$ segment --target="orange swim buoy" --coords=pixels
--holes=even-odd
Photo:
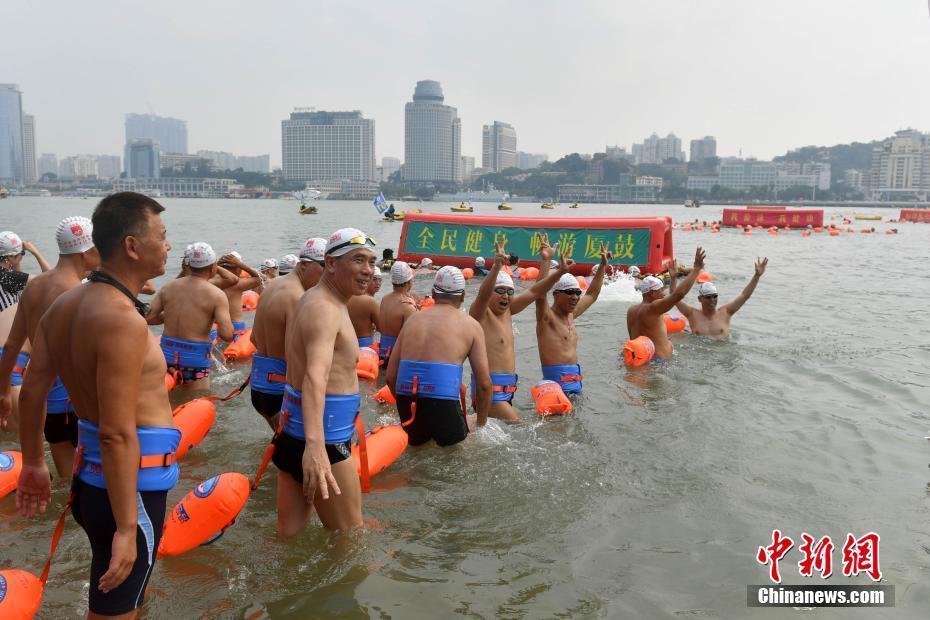
[[[252,343],[251,338],[252,329],[246,329],[243,333],[239,335],[235,342],[229,344],[222,355],[228,360],[243,360],[251,358],[256,350],[254,343]]]
[[[579,287],[582,291],[587,291],[587,290],[589,286],[586,280],[581,276],[576,276],[576,279],[578,283]]]
[[[821,233],[823,232],[823,228],[821,227],[814,227],[813,230],[816,233]]]
[[[247,312],[254,311],[257,307],[259,299],[259,293],[253,290],[249,290],[242,293],[242,310]]]
[[[697,283],[712,282],[714,277],[709,272],[701,270],[698,275],[696,279]]]
[[[469,280],[473,278],[474,276],[474,272],[472,268],[468,267],[461,269],[461,272],[465,280]]]
[[[18,451],[5,451],[0,453],[0,498],[4,497],[16,489],[18,485],[18,481],[22,466],[22,454]],[[4,617],[1,613],[0,617]]]
[[[165,378],[165,387],[168,392],[172,391],[177,386],[177,382],[174,376],[170,373],[166,373]]]
[[[835,229],[829,231],[829,236],[838,236],[840,235],[840,231]]]
[[[190,492],[175,506],[165,524],[161,541],[158,550],[159,558],[179,555],[195,547],[213,542],[233,523],[248,499],[250,492],[250,483],[247,477],[237,472],[226,472],[203,482]]]
[[[811,233],[811,231],[809,230],[804,230],[802,233],[802,237],[810,237]]]
[[[622,351],[626,366],[640,366],[649,362],[653,357],[655,353],[655,347],[653,341],[646,336],[640,336],[635,339],[629,340],[624,344]]]
[[[215,404],[207,398],[196,398],[180,406],[173,411],[173,421],[176,428],[181,432],[182,436],[175,454],[175,459],[181,459],[188,451],[201,443],[212,426],[216,416]]]
[[[358,360],[356,368],[357,376],[364,379],[373,380],[377,378],[379,370],[379,356],[376,351],[369,347],[363,347],[359,349]]]
[[[421,301],[419,306],[421,310],[431,307],[435,305],[435,299],[431,296],[426,296]]]
[[[689,223],[681,228],[682,231],[686,231],[688,232],[692,231],[692,227]]]
[[[720,231],[720,229],[716,227],[712,227],[711,229],[711,233],[719,233]]]
[[[768,229],[768,233],[774,236],[776,236],[779,234],[777,229],[773,227],[771,227]]]
[[[387,404],[396,405],[396,400],[388,385],[385,385],[376,392],[371,395],[373,399],[380,404]]]
[[[862,228],[861,230],[860,228],[860,233],[871,233],[873,232],[872,229],[868,228]]]
[[[752,235],[752,227],[750,226],[746,226],[743,231],[743,234],[746,235]]]
[[[382,471],[398,459],[407,447],[409,439],[405,430],[399,425],[379,426],[365,433],[367,461],[368,465],[368,475],[374,475]],[[358,475],[362,476],[362,464],[359,444],[354,444],[351,449],[351,455],[355,461]]]
[[[559,383],[551,380],[542,380],[533,387],[531,391],[531,395],[536,405],[537,413],[544,416],[553,415],[563,415],[568,413],[574,408],[571,400],[567,397]]]
[[[675,333],[684,331],[684,330],[687,325],[687,320],[682,316],[673,316],[665,314],[667,315],[663,315],[667,333]]]
[[[525,281],[537,279],[540,273],[538,268],[530,266],[520,271],[518,278]]]
[[[18,569],[0,570],[0,618],[11,620],[30,620],[36,615],[40,607],[43,593],[43,585],[39,578],[31,573]]]

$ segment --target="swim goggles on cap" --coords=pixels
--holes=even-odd
[[[377,245],[375,240],[365,235],[360,235],[351,238],[333,247],[326,250],[326,255],[345,247],[352,245],[356,245],[373,247]]]

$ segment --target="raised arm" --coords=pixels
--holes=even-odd
[[[705,253],[701,247],[697,247],[693,267],[691,271],[683,281],[681,286],[676,286],[675,291],[659,300],[652,302],[647,306],[650,313],[659,314],[663,314],[669,311],[679,303],[691,289],[696,279],[704,264]]]
[[[669,288],[670,294],[674,294],[677,287],[677,278],[680,268],[676,260],[673,260],[668,270],[670,283]],[[692,313],[697,310],[682,300],[675,305],[683,315],[690,320]]]
[[[510,304],[511,314],[516,314],[522,311],[532,303],[540,299],[546,300],[546,295],[565,273],[569,273],[574,261],[562,255],[560,258],[560,264],[558,270],[553,271],[544,277],[542,277],[542,269],[540,269],[540,274],[533,286],[516,296]]]
[[[263,285],[263,279],[259,272],[234,255],[227,255],[224,259],[234,264],[236,267],[249,274],[249,278],[241,278],[237,277],[237,281],[234,285],[238,291],[245,291],[258,288]]]
[[[474,321],[473,328],[473,342],[468,356],[470,365],[476,382],[476,388],[475,407],[477,415],[477,426],[485,426],[492,397],[492,385],[490,377],[484,333],[481,325]]]
[[[10,391],[11,378],[20,352],[27,338],[26,321],[21,300],[20,304],[17,308],[7,339],[3,347],[3,353],[0,359],[0,429],[7,429],[8,421],[12,413],[12,401]]]
[[[754,274],[750,281],[738,296],[724,306],[730,315],[735,314],[752,295],[761,277],[765,272],[768,261],[767,257],[763,259],[756,259]]]
[[[50,265],[45,259],[34,244],[26,240],[23,244],[23,250],[33,255],[36,259],[42,272],[46,272],[50,269]]]
[[[540,241],[540,259],[539,274],[536,281],[544,280],[548,277],[550,269],[550,263],[555,253],[555,248],[550,246],[547,234],[538,233]],[[545,320],[548,312],[548,299],[545,294],[535,298],[535,305],[537,322]]]
[[[210,278],[209,282],[222,290],[229,288],[235,285],[239,282],[240,278],[228,270],[217,264],[217,272]]]
[[[577,317],[584,313],[597,299],[601,290],[607,267],[608,262],[613,255],[602,242],[599,242],[599,251],[601,256],[598,270],[593,279],[587,291],[578,302],[573,313],[574,317]]]
[[[495,287],[497,277],[506,259],[504,244],[496,242],[494,244],[495,248],[494,263],[482,283],[475,301],[470,305],[469,312],[470,316],[480,321],[485,315]]]

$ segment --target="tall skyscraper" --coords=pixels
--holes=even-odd
[[[716,157],[716,141],[714,136],[706,136],[700,139],[691,140],[690,145],[690,161],[695,162],[699,162],[708,158]]]
[[[521,151],[517,153],[517,167],[521,169],[533,169],[539,167],[541,163],[548,161],[548,155],[544,153],[540,153],[534,154]]]
[[[57,156],[53,153],[44,153],[38,158],[37,167],[37,174],[40,179],[46,174],[53,174],[57,177],[59,174],[59,166]]]
[[[930,134],[925,134],[915,130],[909,129],[896,132],[894,136],[883,141],[881,145],[873,149],[870,185],[873,199],[884,200],[916,196],[926,200],[930,191]]]
[[[315,111],[297,108],[288,119],[282,121],[282,167],[286,180],[309,182],[333,180],[377,181],[375,159],[375,120],[363,118],[360,111]]]
[[[399,158],[385,156],[387,157],[382,157],[382,170],[383,180],[387,180],[395,173],[401,169],[401,162]]]
[[[150,139],[136,139],[126,144],[125,155],[125,167],[128,178],[160,178],[160,150],[158,141]]]
[[[125,139],[127,145],[135,139],[146,139],[158,141],[159,152],[188,154],[188,141],[186,121],[173,118],[163,117],[152,114],[131,114],[126,114],[125,123]]]
[[[511,125],[495,120],[492,125],[483,125],[482,138],[483,153],[482,166],[486,172],[499,172],[517,165],[517,140],[515,130]]]
[[[462,172],[463,182],[467,183],[471,181],[473,177],[474,173],[475,165],[475,158],[471,156],[461,156],[462,164]]]
[[[645,140],[642,144],[634,144],[632,148],[633,156],[636,164],[661,164],[670,159],[677,159],[683,161],[685,156],[681,148],[681,140],[672,133],[663,138],[659,137],[655,132]]]
[[[462,183],[461,140],[461,127],[456,108],[445,105],[441,86],[438,81],[425,80],[417,82],[412,101],[405,104],[405,151],[404,174],[405,180],[419,182],[434,182],[458,184]]]
[[[23,121],[22,114],[22,94],[17,84],[0,84],[0,184],[20,185],[23,181],[24,169]]]
[[[101,179],[110,179],[119,178],[121,170],[121,157],[114,155],[101,155],[96,157],[97,165],[97,176]]]
[[[35,136],[35,120],[33,116],[24,114],[23,119],[24,175],[24,183],[30,185],[36,182],[37,178]]]

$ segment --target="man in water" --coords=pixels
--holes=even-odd
[[[365,294],[356,296],[348,301],[348,311],[356,333],[359,347],[366,347],[373,348],[374,343],[373,332],[379,329],[380,313],[379,304],[374,295],[381,287],[381,275],[380,270],[376,269],[372,276],[369,286]]]
[[[56,239],[59,250],[59,258],[55,267],[30,279],[22,293],[15,317],[4,347],[0,369],[0,427],[4,426],[12,413],[16,412],[19,389],[15,393],[10,389],[11,379],[20,374],[18,385],[22,384],[22,374],[30,356],[22,351],[27,343],[35,340],[39,322],[52,303],[63,293],[79,285],[88,272],[99,265],[99,255],[93,244],[91,221],[85,217],[74,216],[63,219],[56,228]],[[53,387],[46,400],[46,412],[44,436],[49,445],[58,475],[62,477],[70,476],[73,466],[73,458],[78,436],[77,421],[67,391],[57,376]]]
[[[485,340],[493,394],[489,415],[510,422],[520,421],[519,416],[511,404],[517,388],[518,377],[515,373],[515,354],[512,316],[522,311],[539,298],[543,298],[561,276],[569,272],[573,262],[563,257],[558,269],[540,279],[528,290],[516,296],[513,278],[501,270],[507,260],[503,244],[495,244],[494,263],[469,310],[469,314],[481,324]],[[476,383],[472,379],[473,396]]]
[[[489,272],[486,268],[486,262],[484,258],[480,256],[476,257],[473,272],[475,276],[487,276]]]
[[[187,264],[190,274],[171,281],[160,289],[153,299],[147,320],[150,325],[164,324],[161,346],[168,368],[168,372],[174,376],[179,386],[209,389],[212,360],[212,348],[211,329],[215,322],[219,337],[226,341],[232,341],[234,332],[226,295],[209,281],[217,272],[216,255],[211,246],[202,242],[191,244],[186,253]]]
[[[374,242],[359,230],[344,227],[329,237],[325,250],[325,269],[318,285],[306,292],[295,308],[286,343],[287,381],[281,414],[284,418],[282,431],[276,435],[273,461],[279,470],[277,491],[278,533],[285,538],[297,534],[305,525],[315,507],[324,527],[331,530],[343,530],[361,524],[361,488],[350,447],[360,404],[360,398],[356,366],[358,358],[358,343],[346,305],[352,296],[364,294],[376,265]]]
[[[243,262],[238,252],[233,251],[219,259],[219,265],[238,277],[244,270],[249,277],[241,277],[230,286],[219,286],[228,299],[229,313],[232,320],[234,335],[233,342],[246,331],[246,325],[243,319],[244,312],[242,308],[242,292],[259,288],[264,284],[258,271]]]
[[[326,240],[321,238],[309,238],[301,251],[297,267],[287,275],[268,283],[259,299],[255,314],[251,339],[257,348],[253,358],[250,383],[252,405],[263,417],[272,429],[276,429],[284,395],[287,366],[285,359],[285,346],[288,328],[295,308],[304,292],[317,284],[324,270]]]
[[[671,358],[673,351],[672,344],[668,337],[663,315],[683,299],[694,283],[704,264],[705,254],[702,248],[698,247],[695,254],[694,265],[683,283],[667,296],[664,295],[664,283],[656,276],[648,276],[639,283],[638,287],[642,294],[643,302],[630,307],[627,312],[627,326],[630,339],[634,339],[642,335],[649,337],[654,343],[656,357],[663,359]]]
[[[519,256],[513,253],[511,253],[508,258],[508,265],[507,269],[512,277],[518,277],[521,270],[519,266]]]
[[[721,307],[717,306],[718,294],[716,287],[713,282],[703,282],[698,284],[698,301],[702,304],[700,308],[692,307],[683,301],[679,301],[676,306],[683,315],[687,318],[693,334],[710,337],[716,339],[722,339],[728,337],[730,320],[735,313],[746,303],[753,293],[761,277],[766,270],[768,258],[756,260],[753,277],[739,295],[728,303]],[[678,273],[677,263],[669,267],[670,281],[670,293],[674,294],[676,289],[676,280]]]
[[[379,355],[382,361],[387,366],[396,339],[406,321],[417,311],[415,300],[411,297],[411,291],[414,275],[413,269],[404,261],[396,261],[391,268],[391,278],[393,290],[381,299],[379,311],[379,326],[380,338]]]
[[[427,272],[431,272],[438,269],[434,264],[432,260],[428,257],[424,257],[419,263],[416,267],[417,271],[423,270]]]
[[[278,274],[278,262],[272,258],[267,258],[262,263],[260,267],[260,272],[264,280],[267,281],[274,279]]]
[[[385,211],[384,216],[385,218],[393,220],[395,217],[395,207],[392,202],[387,209]]]
[[[295,269],[299,261],[299,257],[294,254],[289,254],[282,257],[281,261],[279,262],[278,273],[279,276],[285,276]]]
[[[585,312],[598,298],[611,254],[604,245],[599,243],[600,266],[587,291],[583,296],[577,278],[570,273],[564,273],[555,284],[553,291],[553,305],[549,305],[545,294],[536,299],[536,331],[543,378],[558,382],[566,394],[582,392],[582,375],[577,353],[578,335],[573,321]],[[547,278],[554,250],[544,235],[541,240],[540,254],[542,258],[538,280]]]
[[[407,432],[410,444],[416,446],[434,440],[442,447],[453,445],[465,439],[469,431],[465,415],[464,390],[462,383],[463,363],[467,357],[470,363],[475,382],[475,405],[478,426],[484,426],[487,419],[492,393],[484,333],[480,324],[472,317],[460,311],[465,295],[465,279],[458,267],[446,266],[437,271],[432,290],[436,303],[432,308],[411,317],[401,331],[387,369],[386,382],[397,401],[397,408],[403,428]]]
[[[145,305],[136,298],[147,280],[164,274],[169,247],[160,214],[164,208],[149,197],[127,191],[108,196],[99,203],[93,214],[93,241],[100,254],[100,270],[91,274],[89,283],[75,287],[59,296],[39,322],[30,365],[21,393],[23,467],[18,483],[17,504],[23,517],[45,511],[50,499],[50,476],[43,457],[42,430],[45,414],[45,396],[59,375],[78,412],[80,459],[73,484],[72,515],[88,536],[92,552],[89,594],[90,617],[129,615],[142,605],[162,534],[168,491],[175,486],[179,471],[173,459],[182,434],[173,425],[172,412],[164,382],[166,364],[155,337],[150,332],[144,317]]]
[[[377,264],[380,270],[389,271],[395,262],[394,253],[393,249],[389,248],[385,248],[382,252],[382,258]]]

